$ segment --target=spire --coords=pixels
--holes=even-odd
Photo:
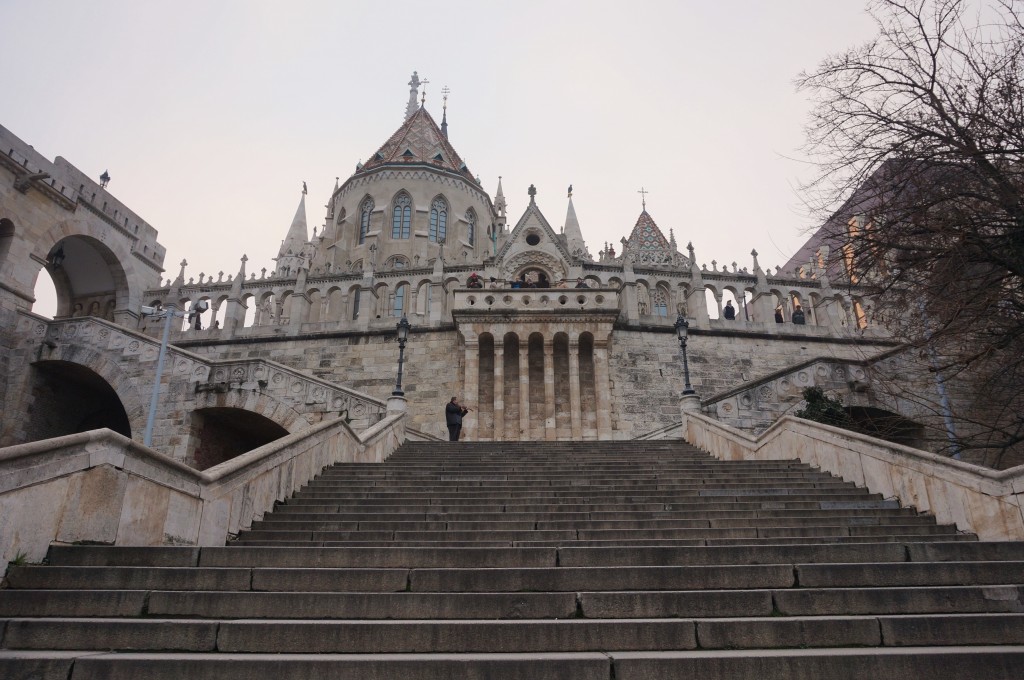
[[[502,186],[502,178],[500,175],[494,203],[495,208],[498,212],[500,217],[505,218],[507,205]]]
[[[447,102],[448,95],[450,92],[449,87],[445,86],[442,88],[443,100],[443,116],[441,126],[441,130],[444,137],[448,140],[447,122],[446,118]]]
[[[586,245],[583,239],[580,226],[574,208],[572,196],[571,185],[570,186],[567,213],[564,225],[564,232],[566,239],[566,244],[569,252],[578,257],[583,257],[586,252],[588,256]]]
[[[410,94],[405,116],[405,120],[411,118],[418,108],[418,89],[420,84],[420,80],[416,71],[415,70],[409,82],[410,90]]]
[[[298,207],[286,237],[282,243],[278,257],[285,257],[289,255],[299,255],[303,250],[308,238],[305,205],[305,185]]]

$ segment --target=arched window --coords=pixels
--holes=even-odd
[[[667,297],[663,289],[659,288],[656,288],[651,291],[651,299],[653,314],[657,316],[666,317],[668,314]]]
[[[391,302],[391,315],[395,317],[402,317],[405,313],[405,303],[408,286],[407,284],[402,284],[397,287],[392,295]]]
[[[361,292],[359,288],[356,288],[352,294],[352,320],[356,320],[359,318],[360,306],[360,294]]]
[[[445,242],[448,213],[448,205],[442,198],[438,198],[433,201],[430,212],[429,233],[429,237],[430,241],[439,242]]]
[[[393,210],[392,239],[406,239],[410,238],[411,211],[411,200],[409,196],[403,193],[396,199]]]
[[[468,209],[465,214],[465,218],[468,224],[467,231],[467,240],[470,245],[475,245],[476,221],[476,217],[475,213],[472,209]]]
[[[362,204],[361,209],[360,223],[358,244],[363,245],[369,230],[371,214],[375,206],[372,198],[367,197]]]

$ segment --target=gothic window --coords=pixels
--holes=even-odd
[[[467,231],[467,242],[471,245],[475,245],[476,221],[476,217],[475,213],[472,209],[468,209],[466,213],[465,218],[468,224]]]
[[[372,198],[368,197],[363,201],[361,208],[359,235],[358,244],[363,245],[369,230],[371,214],[374,208],[374,203]]]
[[[411,200],[409,196],[403,193],[396,199],[393,212],[392,239],[408,239],[410,235],[411,211]]]
[[[440,242],[446,241],[446,233],[448,214],[448,204],[440,197],[433,201],[430,212],[429,229],[429,241]]]
[[[408,285],[406,284],[401,284],[396,288],[394,293],[391,297],[391,316],[398,317],[402,317],[405,313],[405,302]]]
[[[360,289],[356,288],[352,294],[352,319],[357,320],[359,316],[360,306]]]
[[[656,288],[651,293],[651,297],[652,307],[654,315],[664,317],[668,316],[667,297],[664,291],[660,288]]]

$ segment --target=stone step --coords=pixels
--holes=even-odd
[[[593,517],[591,513],[576,513],[567,517],[551,514],[530,516],[511,513],[493,513],[486,518],[476,515],[465,516],[449,515],[415,519],[369,519],[380,515],[368,514],[357,520],[343,520],[341,516],[319,515],[317,520],[282,519],[277,518],[253,522],[252,530],[271,531],[344,531],[369,530],[465,530],[588,529],[701,528],[748,527],[783,527],[805,525],[817,526],[842,524],[847,526],[922,525],[934,525],[934,519],[926,516],[898,515],[894,517],[822,514],[793,517],[727,517],[695,518],[679,513],[666,513],[659,515],[635,516],[641,514],[603,513],[608,517]]]
[[[153,547],[149,548],[53,545],[48,552],[49,565],[57,566],[258,567],[430,568],[447,567],[469,568],[512,567],[692,565],[745,564],[817,564],[830,563],[1024,561],[1024,542],[980,542],[967,535],[966,540],[948,541],[945,536],[934,542],[923,541],[885,542],[818,543],[791,545],[778,544],[680,547],[638,546],[624,552],[614,547],[511,548],[379,547],[357,548],[251,548],[239,546],[223,547]]]
[[[324,541],[295,541],[253,540],[243,537],[231,542],[231,546],[300,547],[379,547],[385,548],[406,547],[449,547],[453,548],[480,547],[556,547],[662,546],[782,545],[884,542],[926,542],[977,541],[977,536],[965,534],[945,534],[906,536],[897,534],[867,537],[846,535],[760,538],[743,537],[739,538],[674,539],[638,538],[597,540],[593,539],[548,541],[539,540],[511,541],[472,541],[450,540],[420,541],[344,541],[340,542]]]
[[[915,587],[693,590],[650,590],[542,592],[324,592],[152,591],[0,590],[0,617],[165,617],[254,619],[518,619],[527,618],[550,619],[585,618],[590,619],[720,617],[820,616],[918,614],[1020,613],[1024,607],[1024,585],[992,585],[984,586],[929,586]]]
[[[919,615],[868,617],[821,617],[709,619],[528,620],[508,621],[340,621],[334,620],[282,621],[163,619],[136,620],[63,618],[49,619],[8,619],[2,647],[11,650],[79,650],[227,652],[232,653],[344,653],[351,654],[580,652],[585,651],[652,651],[732,649],[803,648],[870,646],[904,647],[920,645],[925,638],[935,644],[1024,644],[1024,614]]]
[[[312,677],[339,680],[447,680],[454,678],[500,678],[504,680],[650,680],[696,677],[712,680],[762,680],[767,677],[810,678],[921,677],[937,678],[1015,678],[1024,660],[1024,647],[1017,645],[996,645],[985,647],[830,648],[778,650],[611,651],[606,654],[596,652],[451,654],[262,654],[216,653],[83,653],[52,651],[0,651],[0,674],[8,678],[31,669],[31,677],[79,680],[132,680],[143,677],[153,680],[245,680],[265,677],[277,680],[307,680]]]
[[[357,592],[515,592],[520,591],[637,590],[790,587],[803,588],[1014,584],[1024,580],[1024,562],[954,562],[940,563],[788,564],[695,566],[593,567],[450,569],[368,568],[153,568],[131,567],[12,567],[7,576],[9,589],[88,590],[318,591]]]

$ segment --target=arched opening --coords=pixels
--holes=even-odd
[[[124,407],[116,392],[103,377],[86,367],[79,364],[62,361],[44,361],[33,364],[29,379],[28,410],[23,439],[27,442],[67,435],[102,428],[108,428],[127,437],[132,437],[130,422]]]
[[[924,448],[924,425],[908,419],[898,414],[874,407],[850,406],[843,408],[851,417],[857,430],[865,434],[898,444],[918,448]]]
[[[55,318],[75,316],[95,316],[112,320],[114,309],[127,305],[128,299],[127,279],[123,268],[116,256],[105,244],[89,236],[76,235],[65,238],[55,244],[48,254],[49,263],[46,268],[51,278],[56,295]],[[37,276],[37,284],[41,277]]]
[[[8,256],[10,252],[10,247],[14,240],[15,228],[14,223],[9,219],[3,217],[0,221],[0,273],[6,274],[4,266],[6,264]]]
[[[191,414],[189,456],[188,463],[199,470],[206,469],[285,436],[289,432],[277,423],[259,414],[242,409],[226,407],[213,407],[194,410]]]

